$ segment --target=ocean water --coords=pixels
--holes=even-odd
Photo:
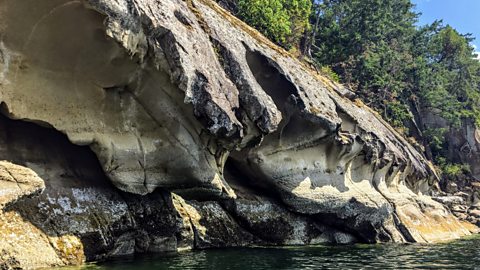
[[[121,259],[105,263],[91,264],[81,267],[66,269],[98,270],[119,270],[176,269],[188,270],[193,269],[212,270],[216,269],[237,270],[253,269],[257,270],[298,269],[476,269],[480,270],[480,236],[469,238],[452,242],[426,245],[416,244],[393,244],[333,246],[296,247],[278,248],[260,248],[218,249],[188,252],[177,254],[133,257]]]

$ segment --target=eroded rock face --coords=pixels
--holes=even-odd
[[[141,58],[147,49],[146,38],[139,29],[125,29],[123,42],[139,55],[132,58],[129,51],[105,34],[116,35],[111,31],[123,31],[119,22],[109,22],[112,28],[106,31],[104,24],[105,16],[85,7],[85,3],[78,1],[48,1],[43,4],[33,1],[2,1],[2,22],[7,26],[3,33],[3,62],[2,99],[11,117],[47,123],[68,135],[72,142],[82,145],[89,145],[95,150],[107,174],[116,186],[124,190],[140,194],[152,192],[157,186],[193,188],[231,197],[231,192],[222,181],[217,163],[222,158],[222,151],[203,137],[201,124],[195,119],[192,108],[184,104],[185,94],[178,90],[178,86],[170,82],[170,76],[165,71],[156,69],[154,64],[142,63]],[[224,123],[228,134],[236,131],[233,123]],[[25,17],[25,21],[18,23],[18,17]],[[155,61],[149,58],[144,61]],[[220,119],[219,115],[211,116]]]
[[[4,125],[11,127],[0,142],[0,159],[8,159],[31,168],[46,181],[46,191],[38,198],[15,204],[11,214],[30,218],[25,221],[49,236],[75,235],[82,241],[85,259],[97,259],[138,252],[154,252],[201,248],[263,244],[276,245],[363,242],[429,242],[456,238],[471,233],[440,204],[425,196],[436,186],[436,174],[424,157],[366,106],[343,97],[344,88],[317,74],[209,0],[174,0],[156,1],[134,0],[90,0],[78,1],[56,0],[5,0],[0,3],[0,100]],[[42,140],[31,137],[39,126],[46,130]]]
[[[354,241],[349,234],[315,223],[312,219],[297,216],[281,206],[270,202],[268,198],[257,196],[251,191],[245,193],[235,186],[241,199],[233,202],[243,208],[235,210],[229,207],[232,202],[220,201],[200,201],[186,200],[179,196],[163,190],[158,190],[145,196],[126,193],[115,188],[104,174],[94,154],[88,147],[72,145],[65,136],[54,130],[31,123],[0,117],[0,155],[12,161],[21,163],[34,169],[45,182],[46,190],[37,197],[27,198],[10,205],[0,216],[0,267],[12,268],[17,266],[27,268],[59,266],[99,260],[148,252],[171,252],[218,247],[231,247],[255,245],[327,243],[340,243],[344,240]],[[259,213],[269,223],[257,224]],[[242,219],[256,224],[250,227],[243,224]],[[282,231],[271,230],[273,224]],[[271,210],[263,206],[268,204]]]

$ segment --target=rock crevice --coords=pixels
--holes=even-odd
[[[344,97],[348,90],[313,71],[209,0],[86,0],[78,1],[56,0],[8,0],[0,2],[0,102],[4,116],[0,120],[0,160],[8,160],[35,171],[45,183],[45,192],[35,199],[28,197],[44,188],[36,184],[27,192],[22,181],[12,194],[25,199],[15,203],[1,217],[2,226],[28,226],[32,237],[44,239],[39,245],[49,244],[50,255],[43,261],[28,261],[33,254],[14,257],[12,251],[24,249],[28,244],[10,244],[1,257],[31,267],[69,264],[127,254],[218,247],[258,245],[300,245],[324,243],[377,242],[433,242],[467,236],[475,229],[459,221],[439,203],[427,196],[436,190],[437,175],[428,161],[378,115],[362,103]],[[226,163],[234,164],[235,169],[226,168]],[[0,186],[0,195],[7,189]]]

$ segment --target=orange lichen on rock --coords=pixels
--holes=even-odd
[[[85,257],[82,244],[79,238],[74,236],[51,236],[42,231],[15,211],[0,212],[0,251],[2,251],[0,259],[0,266],[3,264],[10,268],[21,267],[37,268],[48,266],[52,267],[70,265],[80,265],[85,261]],[[12,255],[10,251],[15,251]]]
[[[426,211],[422,212],[415,208],[409,206],[397,209],[398,217],[403,224],[405,224],[406,228],[413,239],[418,242],[433,243],[445,241],[446,239],[451,240],[457,238],[457,239],[472,233],[478,232],[478,227],[472,224],[467,224],[456,219],[453,215],[444,213],[444,210],[436,209],[432,211]]]

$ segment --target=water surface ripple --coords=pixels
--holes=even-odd
[[[238,270],[253,269],[257,270],[298,269],[428,269],[480,269],[480,237],[471,238],[447,243],[427,245],[413,244],[354,245],[350,246],[326,246],[282,248],[220,249],[190,252],[172,255],[145,256],[130,258],[125,258],[107,263],[87,265],[76,269],[89,270],[123,270],[178,269],[187,270],[191,269],[208,270],[222,269],[229,270]]]

